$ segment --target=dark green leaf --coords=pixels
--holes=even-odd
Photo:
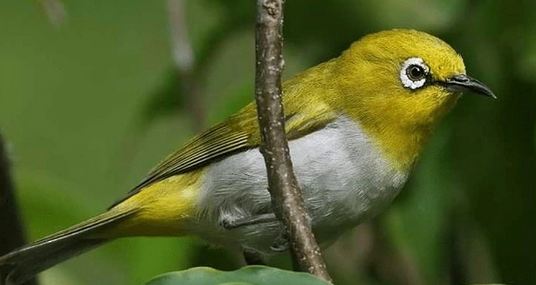
[[[252,285],[292,284],[295,285],[326,285],[327,283],[308,273],[288,271],[266,266],[248,266],[234,271],[221,271],[206,267],[200,267],[192,268],[187,270],[169,273],[159,276],[148,282],[147,285],[170,285],[174,284],[189,285]]]

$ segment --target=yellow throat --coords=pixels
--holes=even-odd
[[[445,81],[456,74],[465,74],[465,68],[462,58],[447,44],[439,39],[425,33],[411,30],[392,30],[369,35],[356,42],[339,57],[309,70],[285,83],[285,91],[291,93],[297,92],[295,85],[304,86],[303,81],[318,82],[307,85],[309,90],[298,90],[305,96],[316,96],[315,101],[324,102],[337,112],[349,116],[361,126],[375,144],[385,153],[387,158],[400,170],[406,171],[411,168],[423,145],[436,123],[455,103],[459,96],[459,92],[453,92],[443,86],[430,83]],[[420,59],[422,64],[428,69],[427,80],[422,86],[414,89],[404,86],[401,77],[402,68],[409,59]]]

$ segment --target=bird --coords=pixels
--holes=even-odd
[[[465,92],[497,98],[488,86],[468,75],[462,58],[452,47],[440,39],[427,33],[410,29],[392,29],[366,35],[359,39],[337,57],[301,72],[282,83],[285,129],[294,169],[315,236],[324,249],[343,233],[382,212],[402,189],[429,137],[444,116]],[[284,227],[273,212],[263,157],[259,149],[261,142],[256,106],[253,101],[225,120],[194,137],[152,169],[136,187],[101,214],[8,253],[0,258],[0,284],[19,284],[56,264],[115,239],[136,236],[197,236],[213,244],[253,253],[264,258],[288,250]]]

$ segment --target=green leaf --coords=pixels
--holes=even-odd
[[[221,271],[207,267],[197,267],[182,271],[167,273],[156,277],[147,283],[147,285],[170,285],[174,284],[189,285],[268,285],[274,284],[313,285],[327,285],[328,283],[319,279],[312,275],[307,273],[290,271],[264,266],[247,266],[234,271]]]

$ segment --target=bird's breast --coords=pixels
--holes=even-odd
[[[395,197],[407,178],[407,173],[403,173],[392,166],[377,147],[363,131],[358,124],[347,118],[341,117],[324,128],[289,142],[289,146],[295,173],[302,189],[303,195],[316,232],[321,236],[330,237],[341,229],[356,225],[365,218],[375,214]],[[217,226],[222,219],[236,219],[268,212],[272,209],[268,189],[264,159],[257,148],[233,155],[208,166],[201,189],[198,208],[208,227]],[[268,235],[269,227],[250,226],[236,233],[238,238]]]

